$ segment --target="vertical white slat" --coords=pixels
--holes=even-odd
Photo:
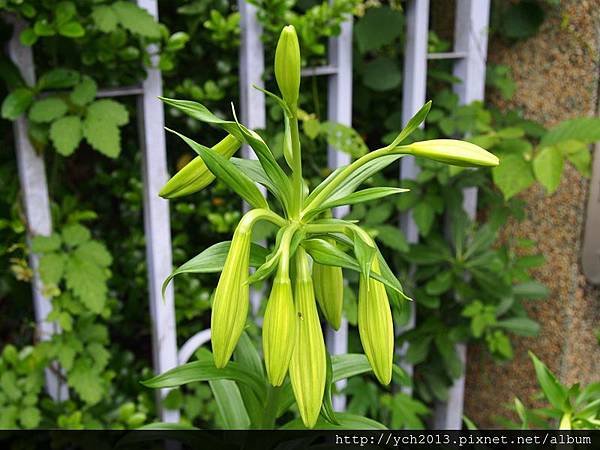
[[[264,87],[262,76],[264,72],[264,47],[261,39],[262,29],[257,17],[257,7],[244,0],[238,0],[238,6],[240,13],[241,36],[239,77],[240,81],[240,92],[241,120],[249,129],[264,129],[266,125],[266,117],[265,94],[252,86]],[[258,312],[263,294],[263,290],[251,289],[250,294],[250,300],[254,315]],[[244,158],[256,159],[255,153],[248,145],[244,145],[241,150]],[[258,186],[265,196],[266,190],[263,186]],[[246,211],[249,205],[244,204]]]
[[[461,105],[484,99],[488,31],[490,4],[490,0],[457,0],[456,8],[454,52],[464,52],[467,56],[455,62],[454,75],[463,81],[454,86],[454,91],[458,94]],[[436,405],[434,424],[435,429],[461,429],[464,401],[465,375],[455,381],[449,392],[448,402],[441,402]],[[463,191],[463,207],[471,219],[475,218],[477,206],[477,188],[468,188]],[[461,343],[456,346],[457,353],[466,366],[466,345]]]
[[[406,7],[406,37],[404,63],[404,79],[403,88],[402,119],[404,126],[416,112],[422,107],[426,100],[427,56],[427,50],[429,23],[429,0],[408,0]],[[412,217],[412,210],[400,215],[400,225],[409,243],[414,243],[418,242],[418,229]],[[420,171],[413,156],[406,156],[401,159],[400,179],[415,179]],[[403,361],[409,346],[406,342],[398,351],[398,356],[400,360],[400,365],[412,378],[413,372],[412,365]],[[415,327],[415,305],[411,304],[412,313],[408,323],[396,331],[399,334]],[[403,386],[403,392],[411,394],[413,389]]]
[[[149,297],[152,326],[154,369],[159,374],[177,366],[177,343],[173,283],[168,286],[163,300],[160,286],[172,270],[172,254],[170,220],[168,201],[159,197],[158,192],[168,179],[164,125],[164,113],[163,106],[158,97],[162,95],[162,78],[159,69],[149,68],[143,84],[143,92],[138,98],[139,134],[142,152],[144,196],[144,221],[146,244],[146,257],[148,269],[148,281]],[[158,6],[156,0],[137,0],[138,5],[148,11],[158,21]],[[162,409],[159,405],[160,420],[167,422],[177,422],[179,418],[179,411]],[[164,397],[168,391],[163,389],[158,395]],[[155,53],[157,48],[149,48],[149,54]],[[153,67],[158,62],[153,57]]]
[[[328,120],[349,126],[352,124],[352,19],[350,16],[341,26],[341,35],[329,39],[329,65],[336,68],[335,74],[330,75],[328,82]],[[342,354],[347,353],[348,345],[348,321],[344,318],[338,331],[327,329],[327,344],[329,351],[333,354]],[[350,163],[350,156],[337,150],[332,147],[328,147],[328,167],[333,169]],[[346,407],[346,396],[337,394],[333,399],[334,410],[343,411]],[[344,217],[349,211],[349,207],[341,207],[334,210],[334,217]],[[345,380],[337,383],[338,389],[343,389],[346,384]]]
[[[26,118],[22,115],[13,124],[19,176],[27,224],[27,239],[29,244],[31,238],[39,235],[48,236],[52,233],[51,215],[44,160],[43,155],[37,154],[28,137],[28,127]],[[52,309],[51,300],[43,295],[43,285],[39,272],[39,255],[31,252],[29,258],[29,263],[33,271],[32,292],[37,329],[37,336],[41,341],[49,340],[53,334],[60,333],[60,327],[56,323],[45,320]],[[26,28],[27,24],[14,16],[5,16],[14,26],[12,37],[8,45],[8,51],[11,59],[18,68],[26,84],[32,86],[36,83],[32,49],[21,44],[19,37],[22,31]],[[46,391],[55,400],[68,400],[68,389],[65,383],[61,383],[60,368],[57,364],[53,364],[45,370]]]

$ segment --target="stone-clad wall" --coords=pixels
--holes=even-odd
[[[528,220],[512,224],[505,230],[506,236],[534,239],[547,261],[546,265],[535,273],[536,278],[552,289],[549,301],[529,302],[528,311],[543,325],[540,337],[515,339],[515,359],[499,365],[476,347],[469,348],[464,413],[482,427],[498,426],[497,416],[510,414],[502,405],[511,401],[515,395],[527,404],[532,405],[531,397],[537,390],[535,375],[526,350],[531,349],[566,383],[600,381],[600,347],[595,334],[600,328],[600,290],[586,283],[580,267],[581,244],[587,197],[588,182],[569,166],[557,192],[551,197],[546,197],[540,187],[531,188],[521,196],[527,203]],[[509,103],[497,97],[489,98],[500,107],[521,108],[527,117],[551,126],[565,119],[598,114],[600,19],[600,0],[563,0],[559,9],[549,9],[547,18],[538,35],[526,41],[511,46],[494,39],[490,42],[489,62],[510,65],[518,89]]]

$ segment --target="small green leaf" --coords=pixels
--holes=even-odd
[[[63,242],[68,245],[74,247],[79,245],[87,241],[91,238],[91,234],[89,230],[85,227],[79,224],[72,224],[64,227],[62,231]]]
[[[402,34],[404,16],[400,11],[392,9],[387,6],[379,6],[381,7],[368,8],[364,16],[355,24],[354,31],[359,49],[362,54],[381,48],[382,46],[390,44]]]
[[[118,24],[118,19],[116,14],[110,6],[106,5],[100,5],[94,7],[91,15],[97,28],[101,31],[105,33],[109,33],[115,31]]]
[[[132,33],[142,36],[155,39],[160,38],[160,27],[153,17],[144,9],[131,2],[121,1],[117,1],[111,5],[112,9],[123,27]]]
[[[560,384],[552,372],[529,350],[529,355],[533,362],[538,381],[548,401],[556,408],[562,411],[564,411],[567,406],[568,397],[566,388]]]
[[[420,233],[424,236],[428,235],[433,225],[435,217],[435,212],[433,208],[429,203],[425,202],[419,202],[414,208],[412,213],[414,221],[418,228]]]
[[[556,191],[560,183],[560,179],[563,171],[564,161],[563,156],[559,150],[555,147],[544,147],[533,161],[533,171],[538,181],[545,187],[549,194],[551,194]]]
[[[358,158],[366,154],[369,150],[363,139],[357,131],[352,128],[342,124],[327,121],[320,124],[320,128],[321,134],[324,134],[328,144],[337,150],[350,155],[354,158]]]
[[[76,361],[73,368],[68,374],[68,384],[78,393],[82,400],[88,404],[91,405],[98,403],[102,398],[104,388],[101,377],[101,374],[96,373],[93,369],[90,361],[87,358]]]
[[[1,111],[2,117],[9,120],[14,120],[16,119],[27,110],[33,101],[34,96],[32,91],[28,88],[17,88],[8,95],[3,101]]]
[[[79,106],[83,106],[91,102],[95,98],[97,91],[97,85],[95,81],[90,77],[84,76],[79,84],[77,84],[73,90],[70,95],[71,102]]]
[[[408,189],[388,187],[375,187],[373,188],[369,188],[355,192],[345,197],[330,201],[326,201],[321,207],[321,209],[327,209],[339,206],[356,204],[386,197],[409,191]]]
[[[364,66],[363,79],[363,84],[375,91],[386,91],[391,90],[399,86],[402,80],[402,73],[396,61],[387,57],[380,56]]]
[[[399,145],[407,138],[424,122],[428,115],[433,101],[429,101],[424,104],[416,114],[409,120],[404,128],[392,142],[388,147],[393,148]]]
[[[501,327],[516,334],[524,336],[536,336],[539,332],[540,326],[537,322],[526,317],[513,317],[506,319],[497,321],[496,326]]]
[[[80,118],[76,116],[65,116],[53,122],[50,128],[49,134],[50,138],[58,153],[64,156],[68,156],[72,154],[79,145],[82,138],[82,127]]]
[[[580,141],[584,143],[591,143],[600,140],[600,118],[590,117],[582,117],[565,121],[554,127],[547,133],[543,137],[540,143],[542,147],[553,145],[566,141],[573,140]]]
[[[492,173],[494,182],[502,192],[507,200],[529,187],[536,181],[533,175],[532,166],[530,162],[524,160],[521,155],[510,154],[503,157],[500,162],[500,165],[492,169]]]
[[[57,286],[60,281],[64,272],[65,258],[63,254],[57,253],[45,253],[40,259],[39,268],[41,277],[44,284],[47,285],[53,284]]]
[[[28,116],[31,121],[41,123],[46,123],[51,122],[63,116],[68,110],[67,104],[61,99],[57,97],[50,97],[34,102],[29,112]]]
[[[71,21],[66,23],[65,23],[58,26],[58,31],[60,35],[71,38],[77,38],[85,36],[85,30],[79,22],[75,21]]]
[[[405,236],[401,229],[397,226],[387,225],[379,225],[373,228],[377,232],[375,239],[383,243],[386,247],[390,248],[399,252],[409,252],[409,246]]]
[[[44,73],[39,79],[37,83],[38,90],[61,89],[69,88],[75,85],[79,82],[80,78],[79,72],[70,69],[58,68],[59,69],[54,69]]]
[[[61,246],[61,238],[58,234],[54,233],[49,236],[38,235],[34,237],[31,242],[31,248],[33,252],[37,253],[41,253],[52,252],[58,250]]]
[[[87,259],[83,259],[76,254],[69,256],[65,269],[65,277],[68,288],[81,300],[83,304],[93,312],[97,314],[101,313],[105,304],[108,291],[106,283],[106,276],[105,269],[100,267],[92,261]]]

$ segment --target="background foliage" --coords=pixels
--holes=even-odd
[[[28,25],[19,38],[34,49],[38,82],[29,87],[4,56],[1,62],[3,148],[0,157],[0,331],[4,345],[0,359],[0,413],[2,427],[136,427],[155,419],[154,394],[137,383],[151,373],[150,325],[147,305],[140,166],[133,100],[98,98],[104,88],[140,83],[153,56],[163,73],[165,96],[196,100],[225,115],[230,108],[225,99],[238,98],[239,15],[235,2],[200,0],[160,2],[160,24],[129,1],[88,1],[3,0],[0,9],[20,15]],[[551,193],[557,188],[564,165],[571,164],[584,174],[589,173],[589,143],[600,138],[600,127],[596,119],[575,119],[548,130],[523,118],[519,111],[499,111],[480,102],[460,106],[451,86],[456,80],[447,61],[434,61],[429,65],[428,96],[435,101],[424,131],[413,139],[464,136],[500,156],[503,164],[491,171],[461,171],[432,162],[423,163],[417,180],[399,182],[397,164],[386,172],[386,184],[411,188],[411,192],[370,207],[356,206],[349,215],[364,222],[387,254],[417,302],[417,327],[400,335],[397,343],[410,342],[405,359],[416,366],[413,396],[379,387],[369,376],[355,377],[348,382],[349,413],[365,414],[395,428],[425,426],[433,401],[445,399],[451,382],[465,371],[453,345],[458,342],[479,343],[500,360],[512,357],[511,335],[536,335],[540,325],[527,317],[523,302],[543,300],[548,290],[530,277],[529,270],[544,263],[531,241],[514,241],[499,232],[506,221],[523,219],[523,205],[516,195],[537,181]],[[306,66],[325,63],[327,38],[338,33],[344,14],[354,13],[353,129],[326,121],[327,100],[314,94],[324,79],[306,78],[299,99],[308,179],[327,174],[325,148],[328,142],[355,157],[391,138],[391,133],[401,128],[401,98],[404,15],[401,2],[345,0],[253,0],[265,31],[266,62],[272,60],[276,37],[284,24],[293,23],[299,33]],[[50,341],[39,343],[33,320],[23,217],[9,123],[22,113],[30,119],[30,139],[46,159],[55,233],[31,243],[42,255],[41,271],[47,294],[52,297],[52,316],[65,330]],[[175,265],[179,264],[232,231],[240,216],[240,206],[218,182],[207,191],[171,203]],[[177,280],[176,295],[178,338],[180,343],[207,325],[213,276],[183,276]],[[514,41],[535,35],[553,1],[494,2],[491,38]],[[223,426],[207,385],[198,383],[170,394],[165,405],[182,409],[185,422],[201,426]],[[52,361],[60,361],[72,398],[63,404],[54,403],[43,391],[43,369]],[[167,125],[212,145],[222,136],[167,108]],[[488,88],[509,99],[515,90],[508,67],[490,65],[487,76]],[[397,226],[396,217],[412,208],[421,243],[410,246]],[[462,188],[478,186],[480,211],[474,221],[461,212]],[[167,136],[172,172],[184,166],[193,156],[177,139]],[[270,130],[280,111],[267,98],[269,125],[261,132],[274,149],[281,148],[281,137]],[[452,45],[442,28],[429,33],[429,51],[447,51]],[[356,325],[356,300],[348,289],[344,311],[351,325]],[[356,331],[350,333],[350,351],[361,351]],[[407,323],[409,311],[395,311],[397,325]],[[264,74],[266,86],[274,91],[271,66]],[[2,39],[10,39],[11,27],[2,24]],[[270,229],[263,228],[257,238],[270,238]],[[378,185],[383,181],[374,177],[368,184]]]

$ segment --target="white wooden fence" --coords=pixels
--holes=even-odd
[[[144,219],[147,247],[149,303],[152,325],[154,368],[158,374],[187,361],[198,347],[210,340],[210,330],[204,330],[191,337],[178,351],[173,298],[173,284],[169,285],[163,302],[159,286],[172,270],[171,240],[168,202],[158,197],[158,191],[167,179],[163,108],[157,98],[163,92],[160,71],[152,69],[141,86],[99,91],[100,96],[136,95],[138,99],[138,111],[141,147],[143,153]],[[490,0],[456,0],[455,42],[453,52],[428,55],[427,44],[429,25],[429,0],[408,0],[406,7],[406,39],[402,114],[404,124],[426,101],[427,60],[432,59],[451,59],[455,61],[454,74],[464,81],[454,87],[462,104],[483,98],[487,44],[487,31]],[[255,7],[242,0],[238,0],[241,14],[242,42],[240,52],[240,80],[242,121],[251,128],[264,128],[266,124],[265,94],[251,88],[252,83],[261,86],[264,67],[264,51]],[[43,158],[36,154],[27,137],[25,117],[15,121],[15,139],[20,178],[30,236],[50,234],[52,230]],[[303,76],[328,76],[328,120],[352,126],[352,22],[350,17],[342,26],[341,34],[329,41],[328,65],[305,69]],[[448,402],[437,404],[433,424],[435,428],[461,429],[464,388],[464,376],[451,387]],[[31,254],[30,263],[34,269],[33,294],[37,325],[43,339],[60,330],[45,319],[51,308],[49,301],[42,295],[37,255]],[[9,46],[10,55],[29,84],[33,84],[35,78],[31,48],[22,46],[18,38],[22,24],[15,20],[15,32]],[[345,353],[347,349],[348,324],[344,321],[338,331],[327,330],[328,349],[335,354]],[[46,378],[47,391],[55,398],[67,398],[68,392],[55,372],[48,371]],[[401,216],[400,225],[410,243],[418,241],[418,231],[410,213]],[[413,158],[402,158],[400,177],[413,180],[419,172]],[[350,162],[347,154],[328,148],[328,165],[333,169]],[[475,214],[477,195],[475,188],[464,191],[464,208],[471,217]],[[157,0],[138,0],[138,4],[157,18]],[[179,411],[160,410],[161,421],[176,422],[179,418]],[[334,400],[335,410],[345,409],[345,397],[339,394]],[[402,361],[404,347],[398,350],[399,363],[412,375],[412,367]],[[457,349],[462,359],[466,360],[466,347],[461,344]],[[260,295],[253,295],[253,311],[257,308]],[[340,218],[349,211],[342,208],[335,212]],[[414,310],[408,327],[414,327]],[[252,157],[252,152],[245,148],[246,155]]]

